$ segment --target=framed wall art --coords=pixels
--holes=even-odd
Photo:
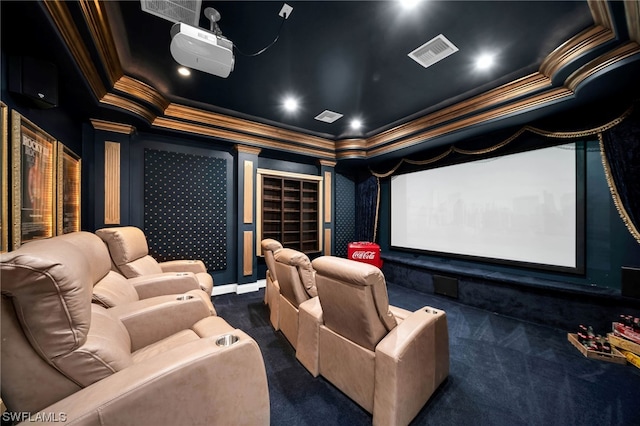
[[[8,214],[9,210],[8,199],[8,182],[9,178],[8,171],[8,106],[0,101],[0,178],[0,205],[1,209],[0,226],[0,253],[9,251],[8,230],[9,223]]]
[[[62,143],[58,141],[57,152],[57,235],[80,231],[81,227],[80,218],[81,171],[81,158]]]
[[[11,163],[12,173],[12,209],[13,221],[12,248],[16,249],[23,243],[38,239],[52,237],[55,231],[55,217],[54,213],[56,193],[55,182],[56,169],[55,165],[57,144],[56,140],[33,123],[14,110],[12,114],[12,159]]]

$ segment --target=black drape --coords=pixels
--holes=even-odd
[[[356,222],[355,237],[356,241],[364,241],[375,242],[377,234],[376,232],[379,198],[379,190],[378,179],[374,176],[370,176],[358,182],[356,190]]]
[[[640,237],[638,233],[640,222],[640,112],[637,105],[635,111],[626,119],[616,126],[602,133],[602,148],[604,156],[605,169],[608,165],[607,176],[617,208],[630,231],[640,243]]]

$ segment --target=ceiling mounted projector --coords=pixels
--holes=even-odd
[[[235,60],[233,52],[233,43],[223,36],[216,22],[220,19],[220,15],[214,8],[207,8],[204,13],[211,22],[211,31],[189,25],[181,22],[174,24],[171,30],[171,38],[170,51],[174,59],[183,66],[225,78],[229,76],[234,67]]]

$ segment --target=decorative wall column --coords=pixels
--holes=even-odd
[[[262,149],[243,145],[236,145],[235,148],[237,152],[236,163],[238,190],[237,210],[238,214],[237,221],[237,257],[239,261],[237,271],[237,285],[257,282],[257,266],[255,249],[256,243],[256,208],[255,204],[256,176],[259,154]]]
[[[87,194],[83,194],[82,199],[92,204],[94,213],[93,218],[88,218],[86,225],[88,229],[97,229],[111,225],[125,225],[130,224],[129,195],[129,148],[131,137],[137,129],[129,125],[104,121],[91,118],[91,124],[94,130],[94,135],[83,144],[83,152],[87,158],[93,156],[92,160],[87,161],[88,165],[93,164],[91,175],[84,179],[91,168],[87,167],[83,168],[83,180],[88,182],[87,188],[94,188]]]
[[[332,255],[335,251],[335,175],[335,169],[336,161],[319,160],[321,171],[323,189],[322,193],[324,199],[322,200],[323,208],[322,226],[323,234],[323,246],[322,250],[324,255]]]

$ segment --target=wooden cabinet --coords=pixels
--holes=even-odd
[[[306,253],[320,252],[320,194],[319,181],[267,175],[262,175],[261,228],[261,239],[272,238],[281,242],[284,247],[291,248]]]

